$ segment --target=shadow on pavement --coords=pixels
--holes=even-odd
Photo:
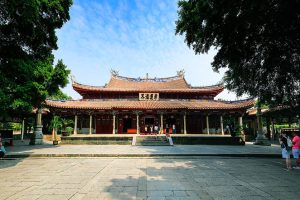
[[[2,182],[0,189],[0,199],[10,198],[15,199],[84,199],[169,199],[267,199],[298,199],[300,192],[297,187],[300,183],[300,171],[285,171],[283,159],[232,158],[216,157],[135,158],[116,158],[44,158],[40,159],[34,158],[0,161],[0,175]]]
[[[282,197],[296,198],[298,194],[293,193],[294,187],[294,180],[296,179],[297,185],[300,184],[300,173],[296,171],[290,173],[283,170],[284,166],[280,160],[250,159],[239,159],[209,158],[193,159],[185,158],[183,159],[116,159],[107,167],[101,171],[101,176],[95,178],[96,182],[91,186],[90,190],[84,198],[91,199],[99,199],[103,198],[114,199],[133,199],[137,198],[144,199],[257,199],[278,198],[278,195]],[[277,194],[276,190],[280,191],[284,189],[285,193]]]

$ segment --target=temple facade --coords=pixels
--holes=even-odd
[[[232,124],[240,127],[243,123],[243,116],[246,112],[246,110],[254,105],[254,100],[250,99],[235,101],[227,101],[215,100],[215,97],[224,90],[224,86],[220,84],[202,87],[194,87],[187,83],[182,72],[178,72],[176,76],[164,78],[150,78],[147,76],[144,78],[132,78],[120,76],[116,72],[112,72],[109,82],[103,86],[91,86],[82,84],[72,80],[73,89],[79,93],[83,98],[79,100],[46,100],[45,104],[54,115],[74,118],[74,135],[79,134],[145,134],[155,132],[162,134],[166,132],[180,134],[215,134],[224,135],[228,126]]]

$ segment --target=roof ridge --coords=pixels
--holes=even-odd
[[[224,88],[224,84],[222,83],[216,83],[218,84],[203,86],[193,86],[190,88],[194,89],[207,88],[221,87]]]
[[[91,85],[83,84],[73,80],[72,82],[72,86],[75,85],[85,86],[88,87],[101,88],[105,88],[105,86],[99,86]]]
[[[119,80],[125,80],[133,82],[166,82],[175,80],[184,79],[184,76],[183,75],[179,75],[167,77],[160,78],[156,77],[152,78],[147,78],[149,77],[143,78],[139,77],[135,78],[123,76],[118,75],[114,74],[112,74],[112,78],[115,78]]]

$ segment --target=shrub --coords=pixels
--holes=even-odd
[[[72,134],[73,130],[73,128],[71,127],[66,127],[64,131],[62,133],[63,136],[70,136]]]

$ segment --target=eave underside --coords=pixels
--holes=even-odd
[[[254,106],[254,100],[247,100],[235,102],[227,102],[219,101],[211,100],[213,101],[208,100],[192,101],[127,101],[123,100],[117,101],[116,100],[112,101],[106,100],[108,101],[103,101],[95,100],[93,101],[89,100],[67,101],[57,101],[47,100],[45,104],[46,107],[53,108],[68,110],[75,110],[73,109],[80,110],[158,110],[156,111],[163,110],[209,110],[222,110],[226,111],[235,110],[245,110]]]

